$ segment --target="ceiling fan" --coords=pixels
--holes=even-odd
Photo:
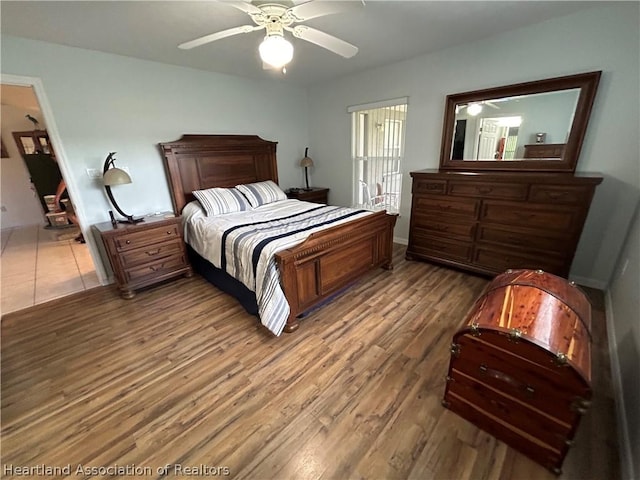
[[[496,109],[500,109],[500,107],[496,105],[491,101],[483,101],[479,102],[471,102],[465,105],[456,105],[455,114],[459,113],[463,108],[467,108],[468,113],[473,116],[478,115],[482,110],[483,105],[486,105],[492,108]]]
[[[255,0],[251,2],[235,1],[223,1],[222,3],[238,9],[248,14],[256,25],[244,25],[217,32],[183,43],[177,46],[181,49],[187,50],[234,35],[266,29],[266,36],[258,49],[265,68],[283,69],[293,59],[293,46],[284,36],[284,30],[291,32],[293,36],[317,45],[341,56],[347,58],[353,57],[358,51],[357,47],[338,38],[306,25],[293,25],[310,19],[343,11],[359,3],[355,2],[320,2],[311,0],[305,3],[297,4],[290,0]]]

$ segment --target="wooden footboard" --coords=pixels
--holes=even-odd
[[[291,309],[285,332],[291,332],[299,328],[297,317],[348,285],[372,269],[380,267],[388,269],[392,268],[393,231],[397,216],[380,211],[366,217],[313,234],[306,241],[299,245],[275,254],[281,277],[281,284]]]

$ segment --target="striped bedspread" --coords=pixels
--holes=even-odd
[[[280,335],[286,323],[290,310],[280,283],[274,255],[279,251],[292,247],[302,242],[312,233],[370,214],[366,211],[343,207],[321,205],[295,200],[284,200],[262,206],[250,211],[207,217],[197,202],[193,202],[185,207],[183,214],[185,221],[185,240],[203,257],[238,280],[255,293],[261,322],[276,335]]]

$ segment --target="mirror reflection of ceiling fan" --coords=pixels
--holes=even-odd
[[[259,52],[265,68],[281,69],[285,72],[284,67],[293,59],[293,45],[284,37],[284,31],[290,32],[293,36],[317,45],[341,56],[347,58],[353,57],[358,51],[357,47],[338,38],[306,25],[295,25],[317,17],[337,13],[358,5],[358,2],[328,2],[310,1],[296,5],[292,0],[255,0],[251,2],[235,1],[223,1],[222,3],[238,9],[248,14],[255,25],[243,25],[214,33],[180,44],[178,48],[188,50],[218,40],[238,34],[247,33],[265,29],[267,34],[259,47]]]
[[[459,113],[463,108],[467,108],[468,114],[474,116],[479,114],[482,110],[484,105],[488,106],[495,109],[500,109],[500,107],[496,105],[491,101],[483,101],[479,102],[472,102],[466,105],[456,105],[456,109],[455,114]]]

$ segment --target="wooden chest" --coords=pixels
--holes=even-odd
[[[591,363],[590,359],[591,306],[584,293],[571,282],[540,270],[508,270],[490,283],[469,312],[464,325],[453,337],[451,356],[443,405],[556,473],[560,473],[560,468],[574,437],[580,419],[590,404],[591,392]]]

